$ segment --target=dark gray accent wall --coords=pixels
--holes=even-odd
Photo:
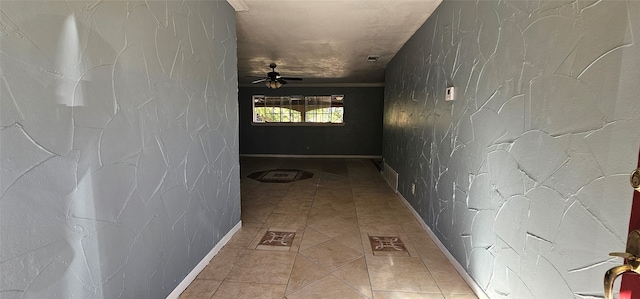
[[[165,298],[240,220],[236,36],[234,9],[224,1],[3,1],[1,7],[0,80],[0,298]]]
[[[299,155],[381,155],[382,149],[382,116],[384,87],[295,87],[285,86],[275,90],[266,88],[252,87],[240,88],[238,100],[240,109],[240,154],[274,154]],[[345,124],[341,126],[274,126],[252,125],[252,95],[344,95],[344,118]]]
[[[610,260],[608,253],[625,249],[632,194],[628,175],[636,166],[640,144],[640,46],[637,40],[640,35],[640,1],[464,1],[446,0],[397,54],[386,68],[383,157],[399,174],[399,190],[453,255],[490,298],[572,298],[599,297],[603,295],[602,277],[608,268],[621,264],[623,260]],[[445,103],[445,89],[448,85],[456,88],[456,101]],[[416,185],[415,195],[411,191],[412,183]]]

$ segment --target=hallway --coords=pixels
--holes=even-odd
[[[179,298],[374,298],[443,298],[450,299],[477,298],[407,208],[388,186],[372,162],[365,159],[305,159],[241,158],[242,227]],[[274,169],[297,169],[313,173],[313,177],[288,183],[263,183],[248,177],[250,174]]]

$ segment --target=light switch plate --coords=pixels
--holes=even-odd
[[[453,101],[455,98],[455,88],[453,87],[447,87],[446,90],[445,97],[445,101]]]

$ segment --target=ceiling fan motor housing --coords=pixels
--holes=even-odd
[[[287,83],[288,82],[283,79],[292,80],[302,80],[302,78],[290,77],[284,77],[280,76],[279,72],[276,72],[275,69],[278,66],[274,63],[272,63],[268,66],[272,69],[272,71],[267,73],[267,77],[251,82],[254,84],[263,82],[270,88],[275,89]]]

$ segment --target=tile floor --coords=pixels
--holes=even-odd
[[[450,299],[477,298],[405,206],[387,185],[372,162],[365,159],[290,159],[242,158],[241,163],[242,227],[179,298],[417,298],[435,298]],[[271,169],[299,169],[314,173],[313,178],[287,183],[261,183],[247,177],[251,173]]]

